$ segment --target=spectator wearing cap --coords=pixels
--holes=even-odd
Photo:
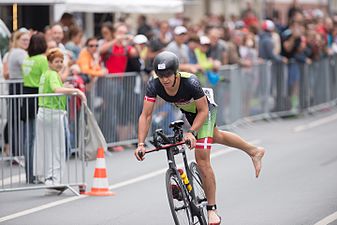
[[[273,32],[275,28],[274,23],[270,20],[264,20],[261,26],[262,30],[260,34],[259,49],[258,53],[260,58],[267,60],[270,60],[276,62],[287,62],[286,58],[276,54],[275,53],[274,49],[276,44],[272,36],[272,32]]]
[[[139,54],[140,58],[144,61],[146,60],[148,51],[147,42],[148,44],[148,39],[145,35],[141,34],[137,34],[133,39],[133,42],[135,47]]]
[[[177,55],[180,63],[179,69],[183,71],[194,73],[198,72],[201,68],[198,64],[190,64],[189,61],[189,51],[188,46],[184,43],[186,42],[188,37],[187,34],[187,29],[183,26],[176,26],[174,30],[174,39],[166,48],[167,51],[170,51]]]
[[[206,77],[203,75],[207,75],[209,78],[208,74],[212,73],[214,71],[218,71],[219,68],[221,63],[218,61],[208,57],[207,54],[208,51],[210,46],[210,39],[206,36],[201,36],[200,39],[200,45],[194,50],[196,55],[197,61],[201,68],[203,72],[204,73],[197,73],[198,78],[199,76],[200,81],[203,86],[206,86]]]

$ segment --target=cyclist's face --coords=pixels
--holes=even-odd
[[[164,87],[172,87],[172,86],[174,82],[175,77],[173,73],[172,75],[167,76],[159,77],[159,79],[161,83]]]

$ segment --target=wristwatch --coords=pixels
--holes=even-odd
[[[187,130],[187,133],[192,133],[192,134],[196,139],[197,137],[197,131],[193,130],[189,130],[191,129]]]

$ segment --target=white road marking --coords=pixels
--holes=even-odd
[[[323,118],[317,120],[304,125],[301,125],[294,128],[294,132],[299,132],[314,128],[318,126],[326,124],[333,121],[337,119],[337,114],[333,114],[333,115]]]
[[[26,210],[9,215],[0,218],[0,223],[10,220],[15,219],[19,217],[35,213],[40,211],[67,203],[88,197],[90,196],[86,195],[80,195],[82,196],[78,196],[70,197],[66,199],[56,201],[39,206]],[[166,167],[159,170],[131,179],[122,182],[109,186],[109,190],[116,189],[126,186],[134,184],[157,176],[165,173],[167,169],[167,167]],[[234,149],[226,149],[226,151],[220,150],[218,150],[211,154],[211,158],[216,158],[234,151]],[[249,142],[255,144],[261,143],[259,139],[254,141]],[[176,166],[181,167],[181,163]]]
[[[337,212],[334,213],[328,216],[322,220],[314,224],[315,225],[327,225],[331,223],[332,222],[336,221],[337,219]]]

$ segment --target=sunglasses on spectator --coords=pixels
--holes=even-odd
[[[88,47],[93,48],[94,47],[98,47],[98,44],[89,44]]]

